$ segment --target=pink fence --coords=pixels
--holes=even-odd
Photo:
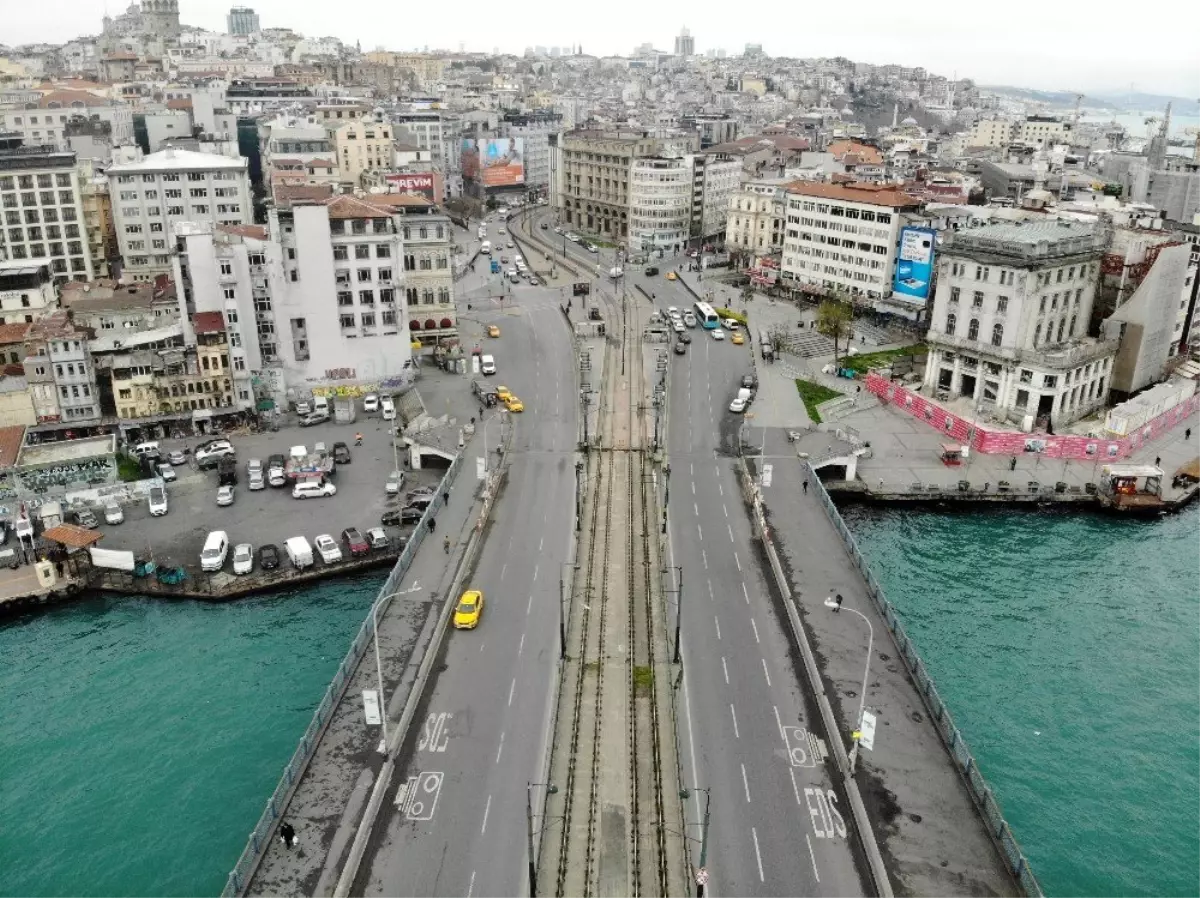
[[[866,377],[867,389],[878,396],[881,401],[924,421],[945,436],[947,442],[968,443],[976,451],[988,454],[1019,455],[1029,452],[1038,452],[1047,458],[1120,460],[1126,457],[1193,414],[1200,406],[1200,393],[1152,420],[1127,437],[1114,439],[1100,439],[1071,435],[1055,435],[992,430],[949,412],[940,405],[885,378],[873,373]]]

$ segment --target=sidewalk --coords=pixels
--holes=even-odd
[[[861,751],[857,779],[896,894],[933,896],[954,895],[1011,895],[1019,893],[985,826],[900,658],[900,650],[867,594],[865,585],[813,489],[804,492],[802,462],[779,457],[788,451],[783,433],[770,433],[766,452],[775,468],[770,486],[763,489],[768,521],[821,671],[843,738],[855,727],[869,632],[861,618],[846,611],[836,615],[822,604],[827,596],[840,592],[848,609],[855,609],[870,619],[874,632],[874,646],[865,707],[879,717],[873,751]]]
[[[260,895],[331,894],[375,779],[386,758],[379,750],[381,727],[365,723],[362,690],[378,688],[374,653],[368,648],[351,677],[314,754],[278,819],[290,822],[298,834],[296,845],[289,851],[274,833],[245,893]],[[378,640],[390,726],[396,726],[423,654],[430,644],[445,590],[449,587],[462,548],[466,543],[481,507],[473,463],[480,435],[478,430],[464,451],[463,464],[451,489],[449,504],[435,515],[436,529],[420,545],[401,589],[414,591],[396,596],[380,618]],[[442,545],[445,534],[451,537],[453,552],[446,554]]]

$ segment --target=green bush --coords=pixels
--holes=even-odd
[[[746,327],[748,324],[748,315],[736,312],[727,308],[715,308],[716,313],[723,319],[728,318],[736,320],[741,326]]]
[[[124,482],[134,482],[143,479],[143,474],[141,466],[138,460],[131,456],[124,454],[120,454],[117,459],[119,479]]]
[[[917,356],[926,354],[925,344],[919,343],[910,346],[894,349],[854,355],[844,355],[840,360],[840,367],[851,369],[860,374],[865,373],[871,369],[889,366],[894,359],[912,355]]]
[[[821,404],[831,399],[838,398],[841,394],[820,384],[798,378],[795,382],[799,393],[805,405],[807,413],[812,421],[819,424],[822,420],[817,408]]]

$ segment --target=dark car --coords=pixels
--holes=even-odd
[[[359,530],[355,528],[348,528],[342,531],[342,539],[350,555],[355,556],[364,555],[370,553],[370,546]]]
[[[674,344],[674,350],[675,354],[681,355],[686,354],[687,350],[687,345],[683,342],[679,341]]]
[[[228,456],[220,458],[217,463],[218,481],[218,486],[232,486],[237,485],[238,481],[237,464],[235,458]]]
[[[410,491],[406,494],[406,498],[410,504],[417,498],[431,497],[436,494],[436,488],[427,486],[414,489]]]
[[[752,373],[746,373],[741,380],[741,387],[747,389],[756,390],[758,386],[758,379],[756,375]]]
[[[548,229],[548,223],[544,222],[540,223],[540,228],[544,230]]]
[[[677,336],[678,341],[685,344],[690,344],[692,341],[691,333],[685,330],[678,333]]]
[[[346,443],[342,441],[333,442],[332,451],[333,458],[336,464],[346,464],[351,462],[351,453]]]
[[[278,568],[280,561],[280,556],[278,548],[274,545],[270,544],[263,544],[258,551],[258,563],[260,570],[272,570]]]
[[[381,523],[386,526],[393,526],[418,523],[424,514],[423,509],[409,505],[399,509],[386,509],[381,517]]]
[[[74,521],[77,526],[88,529],[97,529],[99,525],[95,515],[89,509],[84,509],[74,513]]]
[[[647,266],[644,270],[644,276],[655,276],[659,274],[659,268],[656,266]]]

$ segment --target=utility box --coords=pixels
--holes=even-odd
[[[53,588],[57,583],[57,578],[54,566],[51,562],[44,561],[40,561],[35,564],[35,570],[40,588]]]
[[[348,424],[353,423],[356,419],[356,405],[355,400],[351,397],[336,397],[333,404],[335,422],[339,424]]]

